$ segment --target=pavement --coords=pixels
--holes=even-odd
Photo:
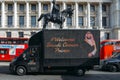
[[[10,62],[0,62],[0,66],[9,66]]]

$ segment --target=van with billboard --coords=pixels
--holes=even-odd
[[[65,30],[61,30],[53,29],[55,30],[42,29],[44,30],[40,31],[32,36],[31,37],[28,44],[29,46],[22,54],[11,62],[9,67],[10,71],[19,75],[24,75],[29,72],[39,72],[41,73],[54,70],[63,70],[71,72],[81,76],[85,74],[86,71],[93,68],[95,64],[96,65],[99,65],[99,52],[100,46],[99,48],[100,42],[100,31],[98,30],[90,30],[92,29],[84,30],[69,30],[63,29]]]

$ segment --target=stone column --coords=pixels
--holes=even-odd
[[[14,5],[14,26],[15,28],[19,26],[17,26],[17,20],[18,22],[17,17],[17,2],[15,0]]]
[[[119,5],[119,0],[115,0],[115,12],[113,13],[117,14],[115,16],[116,19],[115,20],[116,25],[115,23],[116,27],[119,27],[119,22],[120,24],[119,19],[119,7],[120,3]]]
[[[30,23],[29,20],[30,22],[29,10],[29,2],[27,0],[26,5],[26,27],[29,28],[30,27]]]
[[[76,28],[80,28],[78,26],[78,3],[76,1],[75,6],[75,22]]]
[[[6,2],[2,1],[2,11],[1,20],[1,24],[4,29],[5,27],[5,21],[6,23],[5,16],[5,3]]]
[[[41,7],[41,2],[38,2],[38,17],[42,16],[41,15],[41,10],[42,12]],[[41,28],[42,28],[41,23],[41,21],[38,22],[38,27]]]
[[[52,13],[53,3],[52,2],[50,3],[51,7],[51,11]],[[54,23],[51,22],[51,28],[54,28]]]
[[[99,20],[99,28],[102,29],[103,28],[102,25],[102,3],[99,3],[99,12],[98,10],[99,14],[98,12],[99,18],[98,22]]]
[[[87,3],[87,28],[91,29],[90,22],[90,3]]]
[[[63,2],[63,10],[66,9],[66,4],[67,3]],[[66,23],[66,19],[65,22],[63,24],[63,28],[67,28]]]
[[[84,6],[85,17],[83,21],[84,21],[83,26],[84,24],[84,28],[87,28],[87,5]]]

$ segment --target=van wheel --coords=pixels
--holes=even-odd
[[[26,68],[23,66],[18,66],[16,69],[16,73],[20,76],[22,76],[26,74]]]
[[[114,65],[110,65],[109,71],[112,72],[117,72],[117,66]]]
[[[80,76],[84,76],[85,74],[85,70],[84,69],[81,69],[77,70],[77,75]]]

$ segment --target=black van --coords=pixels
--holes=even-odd
[[[120,71],[120,52],[115,52],[111,58],[107,59],[102,62],[102,68],[101,69],[106,71],[115,72]]]
[[[99,65],[99,58],[100,32],[99,30],[43,30],[33,35],[29,40],[29,44],[28,42],[29,47],[21,55],[15,59],[10,63],[10,71],[18,74],[19,75],[23,75],[27,73],[28,72],[44,72],[48,70],[63,70],[75,72],[75,73],[80,75],[84,75],[86,70],[92,69],[94,65]],[[88,39],[88,43],[87,41]]]

